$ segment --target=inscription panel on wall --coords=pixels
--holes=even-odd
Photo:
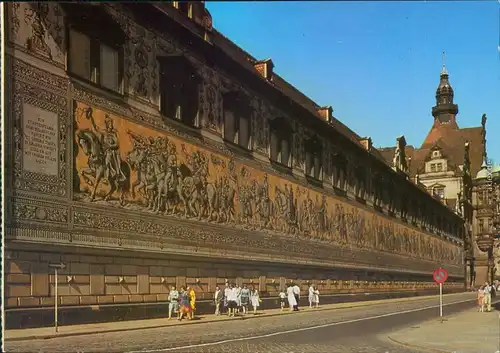
[[[22,76],[16,76],[13,81],[14,92],[13,101],[12,131],[13,141],[13,180],[15,189],[57,196],[67,196],[67,147],[68,109],[67,99],[63,96],[52,92],[40,86],[21,81]]]
[[[24,114],[23,119],[23,169],[26,171],[54,176],[58,176],[58,117],[56,113],[48,111],[24,102],[23,107]]]
[[[331,195],[310,189],[305,186],[262,171],[220,153],[216,153],[173,135],[163,133],[80,102],[75,102],[75,141],[79,149],[75,150],[74,173],[79,177],[74,184],[74,198],[78,201],[154,214],[158,217],[170,217],[185,218],[219,224],[229,227],[274,234],[284,237],[322,242],[347,248],[354,247],[362,249],[389,252],[419,259],[454,265],[460,264],[462,255],[460,247],[405,225],[396,223],[375,213],[346,203]]]

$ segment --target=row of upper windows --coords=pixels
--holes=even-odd
[[[105,44],[73,29],[69,30],[69,40],[68,71],[73,75],[106,89],[119,93],[123,93],[124,64],[122,48]],[[160,113],[168,118],[177,120],[187,125],[195,127],[199,126],[198,116],[199,92],[197,75],[187,64],[177,57],[172,57],[168,61],[160,62]],[[226,142],[237,145],[246,150],[252,150],[251,121],[249,105],[244,103],[237,95],[230,93],[223,96],[223,137]],[[292,156],[294,132],[285,119],[277,118],[270,122],[270,140],[269,157],[271,161],[288,168],[292,168]],[[305,174],[314,179],[321,181],[323,177],[323,149],[320,142],[317,138],[312,138],[304,143]],[[335,187],[342,190],[347,190],[347,177],[346,160],[341,154],[335,157],[335,166],[332,176],[332,182]],[[361,181],[355,188],[356,197],[364,198],[367,185],[362,175],[358,175]]]
[[[119,48],[109,46],[71,28],[69,32],[69,44],[68,69],[71,74],[106,89],[119,93],[123,93],[123,54]],[[198,127],[198,108],[199,100],[198,83],[196,74],[190,71],[182,62],[171,60],[170,62],[160,63],[160,111],[163,116],[177,120],[189,126]],[[242,102],[237,95],[230,93],[223,96],[223,114],[224,118],[223,131],[224,140],[248,150],[252,150],[251,119],[249,105]],[[289,168],[292,166],[293,132],[284,119],[276,119],[270,128],[270,159],[274,162]],[[313,139],[305,148],[305,174],[318,180],[322,180],[322,151],[319,143]]]

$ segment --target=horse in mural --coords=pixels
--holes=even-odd
[[[126,159],[127,162],[130,166],[132,171],[136,171],[136,179],[131,185],[131,194],[132,198],[136,198],[136,191],[143,195],[147,199],[149,199],[149,196],[146,191],[147,184],[148,159],[147,152],[143,150],[135,149],[134,150],[127,152]]]
[[[108,201],[117,190],[120,193],[119,200],[123,207],[126,203],[125,195],[129,193],[130,187],[130,166],[124,161],[120,159],[120,165],[124,178],[118,173],[111,173],[109,169],[110,167],[106,162],[106,155],[104,147],[100,137],[94,132],[87,129],[78,131],[77,135],[78,143],[84,153],[88,158],[87,168],[80,170],[80,174],[85,182],[93,188],[90,195],[91,201],[95,200],[98,187],[101,183],[109,185],[109,191],[104,195],[104,200]]]

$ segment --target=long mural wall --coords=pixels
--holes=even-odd
[[[396,223],[382,216],[342,201],[332,195],[328,195],[248,166],[239,161],[184,141],[177,137],[134,123],[121,116],[114,115],[81,102],[75,102],[74,117],[76,152],[74,164],[79,179],[75,183],[74,198],[79,201],[157,215],[166,219],[170,217],[198,220],[246,230],[279,234],[285,237],[302,238],[340,246],[382,251],[456,266],[462,263],[461,249],[455,245],[402,224]]]

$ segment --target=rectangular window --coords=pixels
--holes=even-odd
[[[430,168],[431,172],[436,172],[436,164],[432,163],[430,166]]]
[[[85,35],[71,29],[70,30],[69,53],[69,71],[74,74],[78,76],[87,80],[90,80],[91,76],[90,59],[90,39]]]
[[[224,138],[228,141],[234,143],[236,142],[236,125],[235,116],[234,112],[230,109],[226,109],[224,112]]]
[[[484,223],[482,219],[481,218],[478,222],[478,229],[479,233],[482,233],[484,230]]]
[[[240,146],[245,149],[250,149],[250,121],[247,117],[234,113],[231,108],[224,111],[224,139],[229,142]]]
[[[250,120],[245,116],[240,116],[239,118],[238,135],[238,145],[246,149],[249,149],[250,135]]]
[[[443,166],[442,163],[437,163],[437,171],[440,172],[443,170]]]
[[[274,129],[271,132],[270,155],[270,159],[274,162],[281,164],[284,166],[289,167],[291,166],[291,154],[290,149],[291,141],[291,137],[288,132],[278,131]]]
[[[197,127],[198,123],[199,94],[197,81],[193,79],[194,75],[187,70],[182,68],[181,63],[172,58],[172,61],[160,63],[160,111],[162,115],[168,118],[180,121],[188,126]]]
[[[121,92],[121,79],[120,54],[118,50],[90,38],[86,35],[70,28],[69,35],[69,57],[68,68],[71,73],[81,78],[110,90],[117,92]]]

